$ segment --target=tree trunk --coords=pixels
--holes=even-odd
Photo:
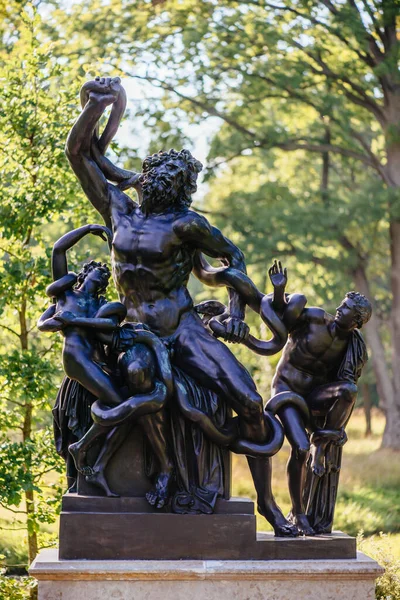
[[[371,419],[371,410],[372,404],[369,384],[363,383],[361,387],[362,388],[363,406],[365,415],[366,423],[365,436],[368,437],[372,434]]]
[[[392,94],[389,100],[388,125],[386,133],[387,147],[387,159],[386,170],[391,188],[390,207],[390,241],[391,263],[392,321],[392,356],[393,386],[394,390],[392,402],[387,408],[386,423],[382,445],[384,447],[400,450],[400,207],[400,129],[399,125],[400,119],[400,92],[398,91]]]
[[[35,509],[34,494],[33,490],[27,490],[25,493],[25,499],[27,519],[28,537],[28,555],[29,563],[30,565],[38,554],[38,543],[37,534],[35,528]]]
[[[384,348],[380,334],[379,327],[379,323],[365,270],[361,264],[356,269],[354,274],[357,290],[365,295],[371,301],[373,309],[371,319],[365,327],[365,331],[368,342],[372,352],[372,362],[377,384],[378,394],[386,416],[386,422],[384,436],[382,442],[382,447],[400,448],[400,420],[396,421],[396,413],[394,387],[387,363],[386,364]],[[395,427],[397,422],[397,440],[393,430],[392,423]]]
[[[25,499],[27,523],[28,547],[28,554],[30,565],[38,553],[38,541],[35,526],[35,499],[33,490],[25,490]],[[19,314],[21,351],[28,351],[28,329],[26,315],[27,306],[25,297],[23,298]],[[25,407],[24,421],[22,430],[23,442],[27,442],[31,438],[32,432],[32,415],[33,407],[32,402],[26,402]]]

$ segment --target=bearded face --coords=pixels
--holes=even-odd
[[[145,212],[161,212],[169,207],[177,205],[177,201],[182,193],[185,179],[185,166],[179,161],[170,161],[157,166],[139,176],[143,198],[141,206]]]

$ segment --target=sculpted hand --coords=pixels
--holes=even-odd
[[[121,81],[119,77],[114,78],[106,77],[96,77],[95,80],[88,81],[82,86],[81,93],[87,101],[88,99],[103,103],[107,105],[114,103],[118,97],[121,89]]]
[[[270,268],[268,272],[271,282],[274,288],[279,288],[284,290],[286,286],[287,282],[287,269],[282,267],[281,262],[275,260],[273,264]]]
[[[222,337],[227,341],[233,343],[241,343],[248,337],[249,333],[249,326],[245,322],[238,318],[234,317],[229,317],[223,321],[225,328],[226,334]]]
[[[67,326],[71,324],[75,319],[75,315],[71,312],[69,311],[65,311],[63,312],[59,312],[54,315],[54,319],[55,319],[61,322],[63,326]]]
[[[111,242],[112,240],[112,234],[109,228],[106,227],[101,225],[94,224],[89,226],[89,232],[100,237],[105,241]]]

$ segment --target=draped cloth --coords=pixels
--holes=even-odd
[[[175,465],[176,483],[176,490],[173,496],[171,509],[174,513],[187,514],[213,514],[217,498],[224,495],[224,485],[227,451],[221,448],[207,438],[199,427],[193,422],[184,417],[173,397],[167,407],[170,422],[171,438],[171,450]],[[225,403],[220,401],[215,393],[197,384],[193,379],[178,368],[173,367],[174,379],[185,388],[189,403],[195,408],[202,411],[210,417],[216,427],[220,428],[224,425],[227,415],[227,408]],[[148,448],[146,454],[146,474],[151,478],[156,472],[156,466],[153,461],[152,448]]]
[[[228,451],[219,447],[208,439],[197,425],[184,417],[173,397],[168,404],[167,411],[171,433],[171,450],[175,465],[176,479],[176,490],[172,499],[172,511],[176,513],[209,514],[213,512],[217,498],[223,496],[225,492],[224,485]],[[71,477],[76,477],[76,471],[68,451],[68,446],[82,437],[92,425],[91,406],[96,398],[76,381],[65,377],[59,390],[53,412],[54,437],[57,452],[67,461],[67,474]],[[197,384],[194,380],[179,369],[173,368],[175,380],[184,386],[189,403],[209,416],[218,428],[222,428],[227,417],[227,406],[215,393]],[[146,442],[145,455],[145,472],[150,478],[156,473],[158,466],[155,462],[150,445]]]
[[[315,476],[311,468],[311,457],[308,459],[306,481],[303,498],[306,508],[306,514],[312,527],[319,533],[330,533],[332,529],[342,458],[343,447],[330,443],[326,449],[326,464],[331,465],[322,477]],[[337,381],[356,383],[368,358],[366,345],[360,332],[356,329],[351,334],[346,351],[337,373]]]
[[[68,446],[72,443],[80,439],[88,430],[92,424],[91,412],[90,411],[92,403],[97,399],[78,382],[65,376],[58,392],[55,404],[52,410],[53,420],[54,439],[57,453],[62,456],[66,461],[69,456]]]

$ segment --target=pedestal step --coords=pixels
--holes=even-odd
[[[251,560],[351,559],[356,557],[356,540],[340,532],[309,538],[277,538],[271,533],[256,534],[256,521],[253,502],[245,499],[218,500],[214,515],[183,515],[157,511],[142,498],[109,498],[69,495],[64,496],[60,521],[60,559],[65,560]]]

